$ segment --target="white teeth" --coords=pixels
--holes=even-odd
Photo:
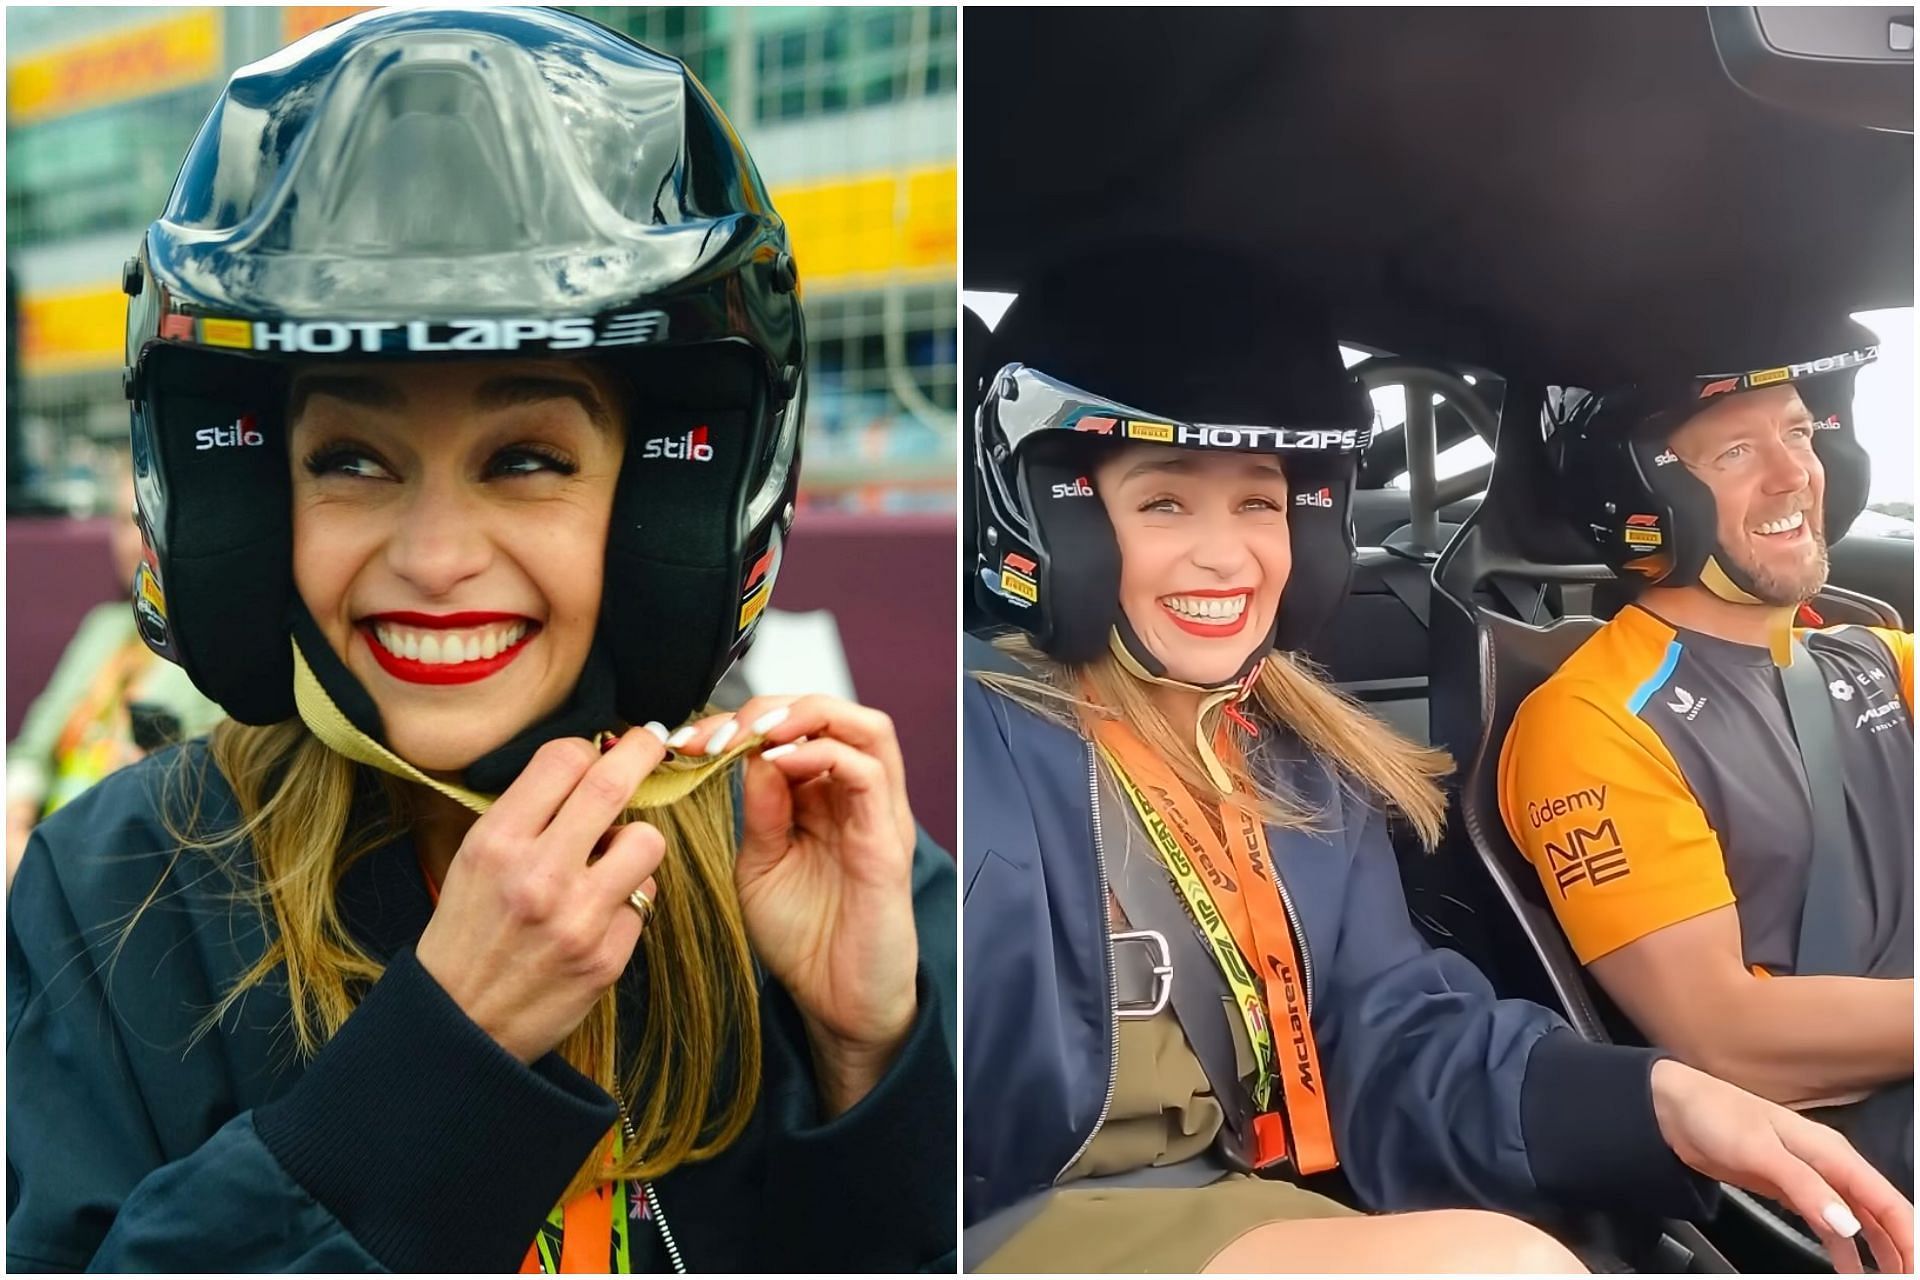
[[[1244,611],[1248,598],[1245,594],[1226,597],[1175,596],[1164,597],[1164,603],[1175,612],[1184,616],[1212,621],[1228,621],[1238,618]]]
[[[467,663],[493,658],[517,644],[526,634],[528,625],[521,623],[452,632],[410,629],[378,622],[371,628],[376,642],[387,651],[411,660],[437,665]]]
[[[1796,512],[1788,517],[1763,524],[1756,532],[1765,535],[1778,534],[1798,530],[1804,524],[1804,513]]]

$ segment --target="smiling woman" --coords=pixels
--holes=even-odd
[[[328,644],[380,705],[393,749],[426,771],[459,769],[556,709],[572,691],[594,639],[602,591],[603,555],[625,440],[620,401],[609,375],[559,362],[489,362],[295,373],[289,403],[294,582]]]
[[[760,695],[730,716],[701,714],[718,681],[756,638],[794,514],[806,379],[804,320],[789,235],[738,136],[683,65],[564,11],[400,9],[349,19],[233,76],[126,275],[142,638],[231,714],[210,735],[113,775],[34,831],[9,900],[8,1269],[448,1271],[902,1271],[936,1266],[953,1251],[952,868],[914,823],[895,729],[885,715],[831,696]]]

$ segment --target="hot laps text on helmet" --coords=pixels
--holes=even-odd
[[[1703,400],[1738,391],[1755,389],[1787,381],[1854,368],[1875,361],[1878,355],[1878,345],[1869,345],[1859,349],[1806,362],[1802,362],[1734,375],[1718,376],[1706,379],[1698,398]]]
[[[219,348],[293,354],[480,352],[563,351],[638,345],[666,340],[669,320],[663,311],[649,310],[611,316],[597,321],[592,317],[542,318],[481,318],[440,321],[251,321],[210,317],[169,316],[162,326],[162,336]]]

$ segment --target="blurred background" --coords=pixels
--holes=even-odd
[[[746,141],[790,229],[805,291],[811,370],[801,505],[774,601],[785,613],[767,620],[745,676],[756,690],[829,689],[883,707],[903,727],[917,817],[945,844],[953,838],[953,521],[956,442],[956,10],[952,7],[569,7],[688,62]],[[87,607],[126,593],[108,549],[118,510],[114,477],[129,426],[121,388],[125,307],[119,272],[168,194],[180,161],[230,71],[362,8],[359,7],[8,7],[7,14],[6,476],[8,584],[7,734],[11,741]]]

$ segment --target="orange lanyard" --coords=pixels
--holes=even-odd
[[[1225,839],[1202,818],[1202,810],[1175,774],[1121,721],[1103,718],[1095,729],[1101,747],[1143,794],[1177,848],[1162,850],[1162,854],[1184,855],[1202,873],[1197,887],[1212,901],[1242,956],[1259,978],[1277,1044],[1287,1126],[1291,1133],[1295,1167],[1302,1173],[1322,1172],[1337,1165],[1322,1072],[1306,1005],[1304,977],[1288,917],[1273,870],[1264,826],[1255,807],[1234,796],[1220,805]],[[1287,1154],[1286,1135],[1271,1112],[1254,1118],[1255,1166],[1267,1165]],[[1224,731],[1218,745],[1229,746]]]

